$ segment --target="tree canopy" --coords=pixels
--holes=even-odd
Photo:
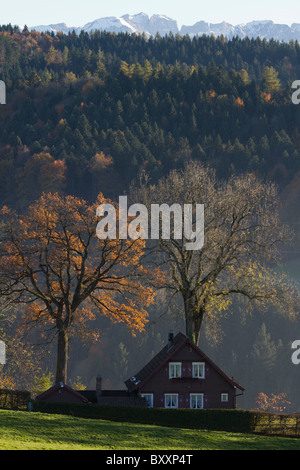
[[[183,303],[186,329],[187,334],[197,345],[204,320],[209,324],[210,334],[215,331],[223,311],[228,311],[234,293],[248,299],[250,308],[254,305],[261,306],[267,304],[287,315],[290,319],[295,320],[300,303],[300,294],[293,280],[275,268],[280,259],[280,246],[291,241],[293,232],[279,220],[279,201],[276,188],[273,183],[263,183],[255,175],[233,176],[227,180],[218,180],[215,175],[215,171],[196,162],[190,162],[181,170],[173,170],[170,175],[153,185],[142,182],[132,186],[131,195],[133,201],[143,201],[149,208],[151,204],[191,204],[195,207],[199,203],[204,204],[204,244],[200,249],[186,250],[185,246],[187,239],[184,233],[179,239],[174,232],[169,241],[161,238],[150,251],[157,253],[160,265],[165,264],[169,277],[167,287],[174,293],[180,296]]]
[[[2,221],[0,247],[1,297],[10,304],[23,306],[23,326],[40,325],[44,335],[57,335],[57,359],[56,382],[66,382],[68,349],[69,340],[75,334],[88,338],[97,339],[97,332],[90,327],[90,323],[98,313],[107,317],[114,322],[123,322],[133,332],[142,330],[147,320],[147,307],[154,301],[154,290],[151,284],[152,277],[158,273],[147,271],[142,262],[144,240],[99,240],[96,235],[96,226],[97,222],[96,209],[99,204],[106,203],[104,197],[100,194],[95,204],[89,205],[84,200],[70,196],[63,197],[51,193],[42,195],[24,214],[19,215],[6,207],[1,210]]]

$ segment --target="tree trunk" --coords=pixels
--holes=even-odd
[[[191,297],[184,300],[185,317],[186,325],[186,334],[197,346],[200,338],[200,332],[203,320],[204,314],[204,309],[202,308],[197,309],[194,305],[193,299]]]
[[[66,331],[64,330],[60,330],[58,334],[57,351],[57,355],[56,378],[56,383],[62,382],[62,383],[66,384],[67,378],[67,367],[68,345],[68,335]]]

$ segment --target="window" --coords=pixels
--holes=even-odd
[[[145,398],[147,403],[147,407],[152,408],[153,406],[153,394],[142,394],[141,396]]]
[[[193,378],[205,378],[205,363],[203,362],[193,362],[192,366],[193,368]]]
[[[201,409],[203,408],[204,400],[204,394],[202,393],[198,394],[190,394],[190,408],[193,409]]]
[[[165,394],[165,408],[178,408],[178,394]]]
[[[228,393],[221,393],[221,402],[228,402]]]
[[[181,363],[177,363],[173,362],[174,363],[169,363],[169,378],[180,378],[181,376]]]

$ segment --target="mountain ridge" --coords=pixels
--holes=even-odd
[[[96,30],[119,33],[124,32],[140,34],[145,34],[148,38],[157,34],[164,36],[170,33],[182,35],[188,35],[192,37],[198,35],[213,35],[218,36],[222,35],[230,39],[237,36],[241,38],[249,37],[250,38],[272,39],[287,42],[291,40],[300,40],[300,23],[292,23],[291,26],[284,24],[275,23],[271,20],[256,20],[246,23],[233,25],[225,21],[218,23],[211,23],[201,20],[198,21],[192,25],[183,25],[179,29],[177,21],[164,15],[153,15],[150,17],[146,14],[142,12],[134,15],[127,14],[119,17],[114,16],[99,18],[78,27],[69,27],[64,23],[32,26],[27,29],[43,32],[52,32],[55,34],[60,31],[66,34],[75,31],[76,35],[83,31],[89,33]]]

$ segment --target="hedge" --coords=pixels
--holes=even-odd
[[[140,407],[132,408],[132,407],[89,404],[57,403],[48,403],[40,401],[32,401],[33,411],[37,412],[48,413],[65,414],[85,418],[146,424],[193,429],[203,429],[234,432],[242,432],[247,433],[252,431],[254,427],[254,413],[247,410],[205,409],[199,410],[181,409],[148,408]]]
[[[30,400],[30,392],[26,391],[22,391],[5,389],[0,389],[0,408],[20,410],[27,409],[29,398]]]

